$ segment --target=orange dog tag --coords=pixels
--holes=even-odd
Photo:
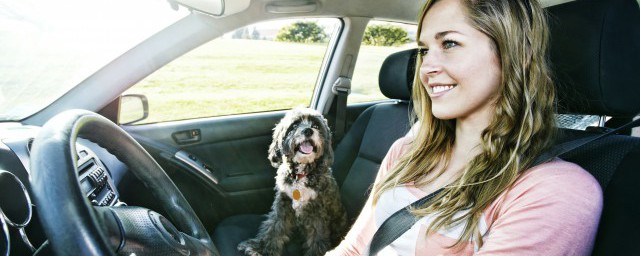
[[[301,198],[301,194],[300,191],[296,189],[296,190],[293,191],[292,196],[294,200],[299,200]]]

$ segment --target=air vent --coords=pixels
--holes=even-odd
[[[79,177],[83,175],[85,172],[90,171],[94,168],[95,164],[94,160],[93,158],[88,161],[80,165],[78,169],[79,171]]]

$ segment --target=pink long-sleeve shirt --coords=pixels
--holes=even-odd
[[[427,237],[426,228],[435,216],[424,216],[414,226],[395,241],[381,251],[378,255],[560,255],[589,255],[592,249],[602,208],[602,193],[598,182],[587,172],[575,164],[556,159],[524,171],[512,187],[504,192],[490,205],[484,210],[479,225],[484,244],[480,247],[472,241],[467,242],[461,247],[450,248],[461,234],[462,225],[439,231]],[[354,225],[340,245],[327,255],[362,255],[367,252],[371,240],[375,232],[386,219],[398,210],[427,194],[411,184],[406,184],[383,193],[374,208],[370,197]],[[382,163],[375,182],[379,182],[409,148],[411,138],[409,134],[393,144]]]

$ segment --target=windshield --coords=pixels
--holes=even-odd
[[[143,40],[188,14],[184,8],[174,11],[167,0],[94,0],[90,1],[82,0],[0,0],[0,121],[17,121],[29,116],[47,106],[96,71]]]

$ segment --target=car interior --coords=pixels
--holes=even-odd
[[[635,15],[636,20],[640,17],[632,1],[620,2],[609,7],[603,2],[573,2],[549,8],[552,28],[551,58],[559,79],[560,112],[602,115],[620,117],[633,117],[640,109],[632,95],[639,93],[634,85],[639,78],[632,63],[639,58],[636,40],[623,40],[629,30],[617,30],[617,25]],[[385,61],[379,75],[380,90],[387,96],[398,101],[393,103],[382,103],[368,108],[355,121],[335,151],[334,175],[341,187],[341,194],[350,220],[354,221],[366,201],[367,192],[372,184],[386,151],[394,141],[408,132],[411,125],[408,120],[410,94],[415,68],[416,50],[406,50],[389,56]],[[632,201],[620,200],[625,197],[637,198],[638,194],[631,191],[630,182],[639,178],[635,171],[640,164],[638,160],[640,139],[626,135],[614,135],[590,143],[560,157],[582,166],[597,178],[605,192],[605,206],[594,252],[598,255],[627,254],[636,250],[630,237],[637,238],[639,234],[629,227],[639,212]],[[238,243],[254,236],[264,215],[235,215],[225,219],[219,224],[212,236],[222,255],[240,255],[235,248]],[[594,136],[598,132],[564,130],[558,143]],[[300,248],[288,248],[288,255],[300,255]],[[585,98],[573,102],[566,97],[575,97],[576,91]],[[625,92],[628,103],[619,95],[611,95]],[[586,99],[588,104],[576,104]],[[622,40],[629,45],[618,45]],[[601,19],[587,19],[595,16]],[[609,56],[606,61],[601,56]]]
[[[364,205],[378,169],[391,144],[410,130],[411,89],[415,73],[416,49],[403,50],[387,56],[377,76],[379,89],[388,100],[342,106],[332,88],[333,82],[350,76],[368,17],[414,23],[406,17],[416,17],[421,1],[399,1],[385,12],[370,11],[358,1],[340,4],[327,0],[303,4],[299,1],[253,1],[245,6],[230,5],[232,15],[217,17],[197,11],[129,51],[67,93],[64,98],[16,125],[0,126],[0,171],[0,184],[7,189],[0,196],[4,240],[0,247],[0,255],[102,253],[111,254],[115,251],[107,241],[119,240],[112,235],[118,227],[111,218],[133,219],[150,209],[157,212],[145,226],[132,219],[128,230],[136,241],[149,241],[182,232],[188,244],[152,252],[173,254],[190,250],[196,254],[242,255],[236,248],[238,243],[255,236],[272,203],[275,171],[266,157],[273,127],[284,115],[285,111],[206,118],[145,125],[115,125],[121,93],[128,87],[182,54],[229,31],[259,20],[269,20],[292,16],[321,16],[342,17],[343,27],[332,51],[327,53],[327,65],[315,90],[316,96],[310,106],[322,112],[334,129],[340,121],[346,123],[345,134],[335,142],[333,171],[349,221],[353,223]],[[575,1],[546,1],[551,29],[550,58],[557,86],[559,114],[594,115],[602,117],[598,125],[583,130],[561,129],[556,145],[573,141],[585,141],[632,121],[640,112],[640,95],[638,63],[640,55],[640,10],[638,0],[579,0]],[[629,129],[591,142],[558,157],[582,166],[598,180],[604,193],[604,207],[592,255],[639,255],[640,248],[634,243],[640,239],[640,193],[635,187],[640,178],[640,139]],[[26,215],[19,200],[35,205],[27,218],[28,225],[5,224],[8,215]],[[301,242],[293,239],[287,247],[285,255],[301,255]],[[132,67],[127,63],[137,58],[154,59],[146,65]],[[86,111],[67,112],[63,118],[57,114],[67,109],[89,109],[107,118]],[[157,41],[174,42],[178,47],[163,49]],[[89,104],[106,96],[106,103],[97,108]],[[48,169],[75,170],[63,175],[56,174]],[[161,234],[148,234],[158,225],[163,226]],[[118,254],[130,254],[120,243]],[[71,155],[71,151],[78,151],[77,160]],[[24,191],[26,199],[16,199]],[[101,184],[95,190],[88,184]],[[87,195],[84,190],[100,191]],[[342,113],[345,119],[336,121]]]

